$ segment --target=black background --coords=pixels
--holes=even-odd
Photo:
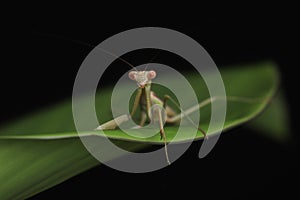
[[[32,16],[31,20],[24,23],[26,28],[20,28],[10,23],[10,31],[7,37],[7,55],[3,58],[10,65],[3,67],[1,83],[5,97],[1,99],[3,105],[9,106],[2,106],[1,125],[41,108],[71,97],[73,83],[79,66],[92,48],[71,40],[82,41],[94,45],[117,33],[133,28],[148,26],[156,26],[170,28],[181,32],[191,37],[200,43],[208,52],[219,67],[235,64],[267,60],[274,60],[278,65],[282,74],[282,86],[285,92],[292,121],[291,125],[294,138],[288,145],[275,142],[243,127],[239,127],[228,134],[223,134],[212,152],[202,160],[198,159],[197,154],[201,142],[195,142],[187,152],[177,161],[170,166],[155,172],[140,174],[131,174],[117,171],[102,165],[94,168],[67,181],[37,195],[31,199],[52,199],[64,196],[70,197],[102,197],[106,195],[113,197],[141,198],[150,197],[154,198],[183,195],[196,198],[229,197],[284,197],[298,195],[296,184],[299,179],[298,148],[298,138],[296,130],[297,115],[295,89],[297,85],[297,67],[295,50],[297,46],[296,39],[296,21],[294,16],[278,17],[277,12],[255,17],[255,10],[249,17],[240,17],[226,18],[222,15],[211,17],[198,16],[197,12],[188,20],[184,12],[178,12],[177,17],[164,16],[160,17],[154,12],[133,13],[129,18],[126,10],[116,15],[117,10],[110,10],[104,13],[105,8],[99,7],[98,13],[82,9],[70,13],[68,8],[57,10],[50,9],[46,12],[42,9],[37,9]],[[154,54],[144,51],[127,57],[134,64],[140,64],[149,60]],[[108,84],[114,81],[122,71],[111,71],[106,74],[102,84]],[[179,65],[177,61],[168,61],[169,56],[162,54],[156,58],[169,64]]]

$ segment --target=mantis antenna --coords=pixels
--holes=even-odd
[[[158,49],[157,53],[153,56],[146,66],[144,70],[145,72],[151,62],[157,57],[160,51],[159,50],[161,49]]]
[[[135,66],[130,63],[124,59],[120,57],[119,57],[111,52],[108,51],[104,49],[97,47],[95,47],[95,46],[85,42],[78,40],[61,36],[56,35],[47,33],[34,32],[34,33],[48,36],[55,37],[59,39],[66,40],[77,43],[83,45],[91,47],[101,51],[116,58],[117,59],[121,60],[123,62],[131,67],[136,71],[138,71]]]

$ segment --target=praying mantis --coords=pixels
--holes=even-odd
[[[135,81],[138,87],[133,106],[129,116],[123,115],[107,122],[99,126],[94,130],[109,130],[116,129],[120,124],[125,122],[134,116],[139,106],[140,108],[140,119],[139,125],[133,128],[143,127],[148,118],[152,122],[158,122],[160,135],[164,141],[166,161],[170,164],[168,153],[167,146],[166,134],[164,130],[164,122],[172,124],[180,121],[182,117],[187,117],[194,126],[206,137],[206,132],[200,128],[192,121],[188,115],[192,112],[199,108],[199,106],[195,106],[190,109],[186,112],[182,110],[175,100],[168,95],[165,95],[163,99],[158,98],[155,94],[151,89],[151,85],[152,81],[157,75],[154,70],[146,70],[139,71],[132,65],[123,59],[119,58],[121,60],[132,67],[135,71],[129,71],[128,76],[131,80]],[[178,115],[166,102],[170,101],[182,112]]]
[[[137,83],[138,87],[132,110],[129,115],[122,115],[103,124],[97,127],[95,130],[110,130],[115,129],[121,124],[127,121],[133,117],[137,110],[140,105],[140,121],[138,126],[133,128],[143,127],[148,118],[152,122],[156,121],[159,125],[159,129],[161,140],[164,140],[165,153],[166,159],[168,164],[170,164],[167,147],[167,143],[166,136],[164,129],[164,122],[172,124],[178,123],[184,117],[188,119],[195,128],[203,134],[205,138],[208,138],[205,131],[203,130],[196,124],[193,121],[188,115],[192,113],[215,100],[217,98],[209,98],[198,104],[193,106],[185,111],[181,109],[181,108],[174,99],[167,95],[164,96],[163,100],[157,97],[151,89],[151,84],[152,80],[156,77],[157,73],[153,70],[146,71],[146,69],[139,71],[130,63],[124,59],[102,48],[97,47],[95,48],[103,52],[120,60],[134,69],[135,70],[128,73],[129,78]],[[76,43],[94,48],[96,46],[81,41],[63,37],[62,36],[52,35],[54,37],[62,39],[71,41]],[[168,100],[172,102],[180,111],[182,113],[176,113],[171,107],[166,104]]]

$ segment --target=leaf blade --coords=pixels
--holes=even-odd
[[[1,128],[0,131],[0,180],[8,180],[6,184],[0,184],[0,197],[4,199],[17,198],[26,198],[63,181],[98,164],[98,162],[85,150],[78,137],[73,123],[71,105],[70,101],[66,101]],[[274,95],[278,84],[278,74],[276,69],[272,63],[262,63],[254,65],[221,71],[228,96],[236,96],[253,99],[261,98],[263,100],[252,103],[238,102],[240,103],[229,102],[225,125],[226,130],[234,127],[249,121],[262,112]],[[131,138],[120,130],[106,131],[106,134],[113,139],[118,140],[120,145],[133,150],[139,149],[153,143],[162,143],[158,134],[152,138],[142,139]],[[199,75],[189,75],[188,77],[198,96],[198,100],[203,100],[208,97],[208,92]],[[103,112],[105,116],[104,120],[110,120],[111,116],[108,105],[110,88],[101,92],[106,98],[104,107],[97,107]],[[203,129],[207,129],[210,115],[210,107],[208,106],[201,110],[201,120],[200,125]],[[177,127],[166,127],[166,131],[169,141],[176,133]],[[103,137],[99,133],[87,130],[86,137],[92,137],[96,135]],[[177,142],[183,142],[194,138],[186,138],[184,135],[179,138]],[[200,139],[204,136],[199,132],[196,139]],[[165,91],[157,91],[158,95],[162,95]],[[60,164],[56,162],[63,160]],[[210,135],[215,134],[211,131]]]

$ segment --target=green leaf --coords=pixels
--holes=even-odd
[[[71,106],[71,102],[69,100],[32,114],[17,121],[6,125],[0,129],[0,182],[6,184],[0,184],[0,199],[22,199],[33,195],[59,183],[98,164],[98,162],[86,151],[77,135],[73,122]],[[228,104],[225,125],[224,129],[229,129],[244,123],[253,118],[263,111],[274,95],[278,82],[278,76],[277,71],[272,63],[267,62],[253,65],[244,66],[243,65],[221,71],[228,97]],[[105,131],[106,136],[114,139],[116,143],[123,148],[134,151],[145,147],[151,143],[162,143],[158,134],[153,137],[145,139],[136,138],[128,135],[119,130]],[[101,98],[101,104],[97,104],[97,112],[101,114],[101,123],[111,119],[110,104],[110,100],[111,88],[100,91],[96,98],[96,103]],[[199,102],[209,97],[207,89],[200,75],[190,74],[186,75],[198,96]],[[200,126],[207,131],[210,117],[210,106],[206,106],[201,111],[201,119]],[[169,140],[176,134],[177,126],[167,126],[165,131]],[[168,92],[168,88],[162,88],[154,85],[153,89],[159,97]],[[102,137],[100,133],[96,131],[86,131],[86,137]],[[178,139],[178,143],[193,139],[183,135]],[[199,132],[196,139],[200,139],[204,136]],[[114,159],[117,155],[111,155],[109,159]],[[188,125],[185,131],[190,131]],[[209,132],[208,135],[214,134],[214,132]]]
[[[280,93],[276,94],[276,95],[268,106],[265,112],[264,112],[252,121],[249,123],[249,127],[254,130],[259,132],[259,133],[264,135],[269,138],[277,141],[278,142],[286,142],[290,141],[292,136],[290,128],[288,111],[286,105],[284,97],[282,90]]]

